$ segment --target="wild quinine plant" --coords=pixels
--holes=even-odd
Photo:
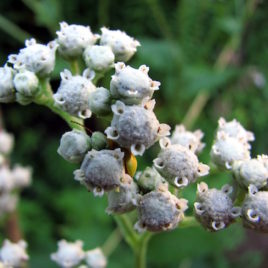
[[[34,39],[26,40],[25,46],[18,54],[9,56],[6,65],[0,69],[0,101],[6,103],[17,101],[23,105],[34,103],[46,106],[64,119],[69,125],[71,130],[63,134],[60,141],[58,152],[66,161],[81,164],[80,168],[74,171],[74,178],[96,197],[108,196],[107,214],[114,216],[123,236],[136,255],[136,267],[145,267],[145,259],[148,240],[156,232],[169,231],[176,228],[192,226],[199,222],[208,231],[217,232],[237,221],[242,222],[244,227],[268,233],[268,194],[267,190],[268,172],[268,157],[264,154],[251,159],[249,142],[254,141],[254,134],[248,131],[235,119],[229,122],[220,117],[210,158],[220,172],[229,171],[233,176],[233,185],[225,185],[220,189],[209,189],[205,182],[200,182],[197,186],[197,193],[192,216],[185,216],[184,212],[188,209],[188,200],[179,197],[179,193],[190,184],[195,183],[199,178],[209,174],[210,167],[200,162],[198,156],[206,144],[202,143],[203,132],[199,130],[193,132],[186,130],[183,125],[177,125],[170,138],[170,126],[159,122],[154,112],[155,101],[152,94],[160,88],[160,83],[149,77],[149,69],[145,64],[136,69],[125,64],[134,55],[140,43],[120,30],[111,30],[101,27],[101,34],[93,34],[88,26],[72,25],[62,22],[56,39],[46,45],[37,43]],[[81,240],[71,243],[63,240],[58,243],[58,251],[50,256],[60,267],[76,267],[84,261],[83,267],[105,267],[107,263],[104,255],[100,248],[84,253]],[[111,121],[104,133],[97,131],[87,135],[83,122],[93,114],[100,118],[110,115]],[[136,156],[142,156],[146,150],[159,141],[161,150],[149,167],[137,172],[137,163]],[[60,56],[70,63],[70,70],[66,69],[60,73],[61,82],[58,89],[53,92],[49,82],[55,66],[55,62]],[[110,88],[101,87],[102,78],[109,75],[112,69],[114,73],[110,79]],[[136,209],[137,213],[127,214]]]

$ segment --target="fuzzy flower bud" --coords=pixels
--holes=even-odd
[[[3,214],[9,213],[15,210],[18,200],[17,196],[14,194],[9,193],[11,192],[3,192],[5,193],[1,193],[0,198],[0,216],[5,215]]]
[[[85,260],[89,268],[105,268],[107,265],[107,260],[105,256],[100,248],[95,248],[97,249],[90,250],[86,252]]]
[[[195,182],[198,177],[207,175],[209,172],[209,166],[199,163],[197,156],[193,152],[187,148],[178,144],[172,145],[171,146],[171,142],[168,138],[164,138],[160,140],[161,151],[156,159],[154,159],[154,166],[159,173],[170,183],[176,187],[180,188],[185,187],[190,183]]]
[[[217,133],[217,138],[215,141],[211,151],[211,158],[214,163],[219,167],[225,169],[231,169],[234,162],[234,161],[245,160],[250,159],[250,155],[249,146],[247,143],[240,141],[236,138],[228,136],[225,132],[221,131]]]
[[[122,179],[120,184],[119,189],[117,189],[108,193],[108,207],[105,211],[109,214],[120,214],[125,213],[131,211],[135,208],[137,204],[138,192],[138,188],[136,184],[133,180],[129,175],[125,174],[125,175]]]
[[[197,187],[198,191],[197,192],[197,200],[194,204],[195,215],[198,221],[207,229],[211,231],[218,231],[225,228],[233,222],[236,217],[240,216],[241,212],[241,207],[233,207],[232,199],[228,196],[232,193],[233,189],[230,185],[224,185],[221,190],[213,189],[208,189],[207,183],[201,182]]]
[[[66,132],[61,138],[60,145],[57,151],[64,159],[72,163],[77,163],[81,162],[86,154],[91,148],[91,142],[89,136],[85,133],[81,131],[77,130],[71,130],[73,131]]]
[[[259,189],[264,187],[267,186],[268,178],[268,167],[265,166],[265,159],[268,157],[264,155],[260,156],[260,154],[258,157],[254,159],[250,159],[242,161],[238,161],[234,162],[233,167],[233,171],[235,175],[235,177],[240,185],[246,188],[251,184],[255,186]]]
[[[4,166],[0,168],[0,192],[8,192],[12,190],[15,186],[15,182],[11,171],[6,167]]]
[[[99,72],[104,72],[113,67],[114,65],[114,61],[115,57],[113,53],[111,48],[109,46],[105,46],[93,45],[95,46],[90,46],[85,49],[83,56],[86,64],[89,68]]]
[[[177,125],[172,135],[171,140],[172,144],[179,144],[191,150],[196,153],[200,153],[205,146],[205,144],[201,142],[202,137],[203,139],[204,134],[201,130],[197,130],[193,132],[187,131],[184,126],[185,125]]]
[[[8,61],[13,64],[15,69],[19,69],[24,68],[42,77],[49,75],[53,71],[55,64],[55,53],[58,46],[55,42],[51,42],[47,45],[38,44],[35,39],[25,40],[26,47],[20,50],[19,54],[15,55],[10,55]]]
[[[268,231],[268,192],[264,191],[258,191],[257,187],[251,184],[248,188],[248,194],[246,197],[242,206],[242,211],[243,223],[245,227],[258,231],[267,233]]]
[[[94,131],[91,137],[92,150],[93,149],[94,149],[98,151],[103,149],[107,149],[108,147],[108,142],[106,137],[102,132],[96,131],[95,133]]]
[[[144,192],[148,192],[152,191],[157,190],[160,185],[164,185],[166,183],[164,179],[155,169],[156,168],[146,167],[146,169],[142,172],[137,172],[135,177],[138,185]]]
[[[82,248],[83,246],[83,242],[79,240],[73,243],[69,242],[65,240],[60,240],[58,243],[58,249],[56,253],[51,254],[51,259],[57,263],[59,265],[64,268],[69,268],[74,267],[80,263],[84,258],[85,254]]]
[[[29,186],[31,184],[32,170],[30,167],[24,167],[20,165],[16,165],[13,169],[12,171],[12,175],[15,183],[15,187],[22,188]]]
[[[0,130],[0,153],[5,155],[10,153],[13,148],[14,144],[14,136],[12,134],[8,133],[3,130]]]
[[[57,91],[54,95],[55,104],[64,110],[72,115],[77,116],[83,119],[91,117],[91,112],[88,106],[88,102],[91,91],[92,93],[96,89],[94,85],[90,80],[93,79],[94,74],[87,69],[84,71],[83,76],[75,75],[74,77],[69,70],[66,69],[60,74],[62,79],[60,86]]]
[[[26,252],[27,244],[25,241],[21,240],[17,243],[13,243],[8,240],[4,240],[3,245],[0,251],[0,259],[6,268],[12,267],[15,268],[23,267],[28,260],[29,258]]]
[[[18,92],[22,95],[27,96],[25,97],[30,97],[34,96],[38,89],[38,86],[39,82],[37,76],[33,72],[25,70],[23,70],[21,71],[15,75],[14,80],[14,84],[17,91]]]
[[[111,93],[114,98],[122,100],[125,104],[140,104],[145,99],[151,98],[155,90],[159,90],[160,82],[152,80],[148,75],[149,67],[142,65],[137,69],[127,66],[122,62],[115,63],[115,75],[113,75],[110,85]]]
[[[91,31],[90,27],[88,26],[76,25],[75,24],[69,25],[65,22],[61,22],[60,25],[60,31],[57,31],[56,33],[58,37],[56,41],[59,45],[59,51],[62,56],[68,59],[70,59],[81,56],[83,52],[86,47],[91,46],[96,42],[99,37],[98,35],[94,35]]]
[[[0,67],[0,102],[5,103],[7,103],[15,101],[15,93],[14,86],[13,82],[14,70],[6,65],[4,67]]]
[[[111,98],[110,91],[103,87],[98,87],[95,91],[91,92],[89,96],[89,107],[92,112],[98,115],[106,115],[110,113],[111,111]]]
[[[74,172],[75,180],[79,181],[89,189],[87,190],[93,190],[93,194],[96,196],[102,196],[104,193],[104,191],[109,191],[115,189],[120,186],[120,182],[124,175],[124,170],[123,161],[124,153],[119,149],[114,150],[107,150],[97,151],[93,150],[87,153],[84,159],[80,168]]]
[[[126,106],[122,101],[118,101],[112,106],[112,110],[114,114],[111,126],[106,129],[105,132],[108,138],[116,142],[122,147],[130,149],[133,155],[143,155],[144,151],[151,146],[158,140],[162,137],[169,135],[170,126],[164,124],[160,124],[155,115],[153,111],[154,105],[156,103],[152,100],[142,106]]]
[[[141,232],[146,230],[154,232],[164,231],[171,230],[177,227],[178,223],[182,220],[184,216],[184,212],[188,207],[187,205],[188,201],[184,199],[179,199],[175,196],[165,189],[160,188],[156,191],[153,191],[148,193],[141,197],[138,203],[138,213],[139,221],[135,225],[136,229]]]
[[[231,121],[227,122],[226,121],[225,119],[221,117],[218,122],[218,128],[217,132],[223,131],[225,133],[231,137],[236,138],[242,141],[246,142],[255,140],[254,133],[248,131],[235,119]]]
[[[101,30],[102,34],[100,38],[100,44],[110,46],[115,56],[116,61],[121,61],[125,62],[129,60],[134,54],[136,51],[138,46],[140,46],[140,43],[136,40],[126,34],[126,33],[119,30],[110,30],[104,27]]]

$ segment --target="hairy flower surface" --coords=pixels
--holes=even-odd
[[[130,66],[125,66],[124,62],[119,62],[115,64],[115,75],[113,75],[110,85],[111,95],[112,93],[113,98],[118,99],[122,101],[127,104],[140,104],[145,99],[151,98],[155,90],[159,90],[160,82],[152,80],[148,75],[149,68],[145,65],[141,65],[138,69],[133,68]]]
[[[125,176],[121,179],[121,183],[119,187],[119,189],[117,189],[108,193],[108,206],[106,210],[107,214],[120,214],[128,212],[134,210],[137,205],[138,192],[138,188],[136,184],[133,180],[129,175],[125,174]]]
[[[236,217],[240,216],[242,210],[238,207],[234,207],[231,199],[229,196],[233,190],[231,186],[227,185],[224,185],[221,190],[214,189],[209,189],[206,183],[202,182],[198,185],[197,198],[194,204],[195,211],[195,215],[199,222],[207,229],[211,231],[218,231],[225,228],[233,222]]]
[[[250,159],[250,155],[249,146],[247,143],[241,141],[236,138],[228,136],[225,132],[221,131],[217,133],[217,138],[214,143],[211,150],[211,158],[214,163],[219,167],[223,169],[231,169],[234,162],[234,161]]]
[[[77,163],[81,162],[86,154],[90,149],[91,147],[91,143],[90,139],[88,135],[82,131],[76,130],[71,130],[73,131],[66,132],[61,138],[60,145],[57,151],[64,159],[72,163]]]
[[[115,56],[116,61],[122,61],[126,62],[127,61],[134,55],[136,51],[138,46],[140,46],[139,42],[133,38],[127,35],[126,33],[119,30],[110,30],[104,27],[100,29],[102,33],[100,39],[100,44],[110,46]]]
[[[171,139],[171,143],[174,144],[179,144],[195,152],[196,153],[200,153],[204,147],[206,145],[200,141],[202,139],[204,135],[202,131],[201,130],[197,130],[193,132],[187,131],[184,126],[185,125],[176,125],[175,129],[172,134]]]
[[[73,267],[77,265],[83,260],[85,256],[85,252],[83,250],[83,242],[79,240],[75,242],[68,242],[65,240],[60,240],[58,243],[58,248],[57,252],[51,254],[51,259],[64,268],[69,268]]]
[[[162,149],[158,156],[154,161],[154,166],[159,173],[170,183],[175,186],[179,188],[184,187],[191,183],[195,182],[198,177],[207,175],[209,172],[209,166],[199,163],[197,156],[192,151],[185,147],[181,145],[177,144],[172,145],[170,140],[168,138],[164,138],[160,140],[160,145]]]
[[[58,46],[54,41],[51,42],[47,45],[39,44],[35,42],[37,41],[33,38],[25,41],[26,47],[20,50],[19,54],[15,55],[16,54],[10,55],[8,61],[13,64],[15,69],[19,69],[24,68],[36,74],[41,77],[49,75],[53,71],[55,64],[55,53]]]
[[[8,240],[4,240],[2,248],[0,250],[0,259],[6,268],[19,268],[24,266],[26,262],[29,258],[26,252],[27,244],[25,241],[21,240],[17,243],[13,243]]]
[[[268,192],[264,191],[258,191],[257,187],[253,185],[250,185],[248,189],[248,194],[243,203],[242,208],[243,223],[245,227],[258,231],[267,233],[268,231]]]
[[[6,65],[4,67],[0,67],[0,102],[5,103],[13,102],[15,99],[15,93],[13,79],[15,71],[11,68]]]
[[[154,105],[153,101],[147,103],[143,106],[126,106],[122,101],[118,101],[112,106],[112,110],[114,114],[111,126],[106,129],[105,132],[108,138],[116,142],[122,147],[127,148],[131,150],[132,154],[137,155],[143,155],[144,151],[155,143],[159,139],[169,134],[170,127],[165,124],[160,124],[152,110]]]
[[[268,166],[265,166],[265,162],[267,158],[266,154],[261,156],[259,156],[256,158],[249,159],[242,161],[238,161],[234,162],[232,169],[238,182],[242,187],[247,188],[250,184],[254,185],[259,189],[264,187],[267,186],[268,180]]]
[[[87,251],[86,253],[85,260],[89,268],[105,268],[107,265],[107,260],[105,256],[100,248],[95,248],[95,249]]]
[[[105,46],[93,45],[95,46],[90,46],[86,48],[83,54],[84,59],[87,66],[92,69],[99,72],[104,72],[113,67],[114,65],[114,61],[115,57],[112,50],[110,46]]]
[[[69,70],[65,69],[61,74],[61,79],[62,77],[61,83],[57,91],[54,95],[55,104],[64,110],[72,115],[77,116],[83,119],[91,117],[91,112],[88,105],[88,102],[90,94],[91,93],[96,90],[95,86],[91,81],[93,74],[87,69],[83,72],[83,76],[77,75],[73,76]]]
[[[92,190],[94,195],[98,196],[102,196],[105,191],[115,190],[114,189],[120,186],[121,179],[124,175],[124,170],[123,161],[124,153],[119,149],[114,150],[105,150],[97,151],[93,150],[87,153],[85,157],[79,170],[74,171],[75,179],[79,181],[83,184],[90,190]]]
[[[73,24],[69,25],[65,22],[61,22],[60,25],[60,31],[57,31],[56,33],[58,37],[56,41],[59,45],[59,51],[62,56],[68,59],[70,59],[81,56],[83,52],[86,47],[91,46],[97,41],[98,37],[98,35],[94,35],[91,31],[90,27],[89,26],[85,26]]]
[[[184,216],[184,212],[188,207],[187,205],[188,201],[184,199],[179,199],[164,188],[160,187],[158,190],[150,192],[141,197],[138,203],[138,221],[135,226],[138,231],[144,231],[146,230],[154,232],[165,231],[173,229],[177,227],[178,223],[182,220]]]

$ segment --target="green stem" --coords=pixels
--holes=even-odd
[[[69,126],[73,129],[77,129],[85,131],[84,130],[84,124],[82,119],[73,116],[64,111],[55,105],[53,97],[53,92],[52,90],[48,79],[40,79],[40,89],[39,93],[35,96],[34,103],[48,107],[50,110],[57,114],[66,121]]]
[[[195,227],[199,226],[199,224],[195,217],[193,216],[185,216],[181,223],[180,223],[178,228],[184,228]]]
[[[102,247],[102,250],[105,256],[107,257],[112,254],[112,252],[116,249],[118,245],[121,241],[122,237],[120,230],[118,228],[113,231],[105,242]]]
[[[135,267],[138,268],[145,268],[146,266],[146,259],[148,244],[149,241],[152,236],[152,233],[146,232],[141,236],[139,240],[138,245],[136,248],[135,255]]]
[[[78,60],[73,60],[69,61],[71,71],[73,75],[79,75],[80,73],[80,69]]]

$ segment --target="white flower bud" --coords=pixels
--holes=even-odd
[[[69,242],[65,240],[60,240],[58,243],[58,249],[56,253],[51,254],[51,259],[64,268],[69,268],[74,267],[80,263],[84,258],[85,257],[85,253],[82,248],[83,246],[83,242],[79,240],[73,243]]]
[[[33,72],[25,70],[23,70],[15,75],[14,80],[14,84],[17,91],[22,95],[27,96],[25,97],[30,97],[34,96],[38,89],[38,87],[39,81],[37,77]]]
[[[153,168],[149,167],[145,167],[147,168],[142,172],[137,172],[135,176],[137,183],[141,189],[145,192],[149,192],[158,189],[159,186],[165,184],[163,185],[167,184],[163,177],[156,171],[154,167]],[[168,189],[168,184],[167,187]]]
[[[131,150],[132,154],[137,155],[143,155],[144,151],[151,146],[158,140],[162,137],[169,135],[169,131],[170,127],[165,124],[160,124],[152,110],[154,102],[147,103],[143,106],[126,106],[122,101],[118,101],[112,106],[112,110],[114,114],[111,126],[106,129],[105,132],[108,138],[116,142],[122,147],[127,148]]]
[[[113,67],[114,65],[114,61],[115,57],[113,53],[111,48],[109,46],[105,46],[93,45],[95,46],[90,46],[85,49],[83,56],[86,64],[89,68],[99,72],[104,72]]]
[[[74,172],[75,180],[79,181],[89,189],[87,190],[92,190],[95,196],[102,196],[104,193],[104,191],[109,191],[114,189],[120,186],[120,181],[124,176],[124,170],[123,161],[124,153],[119,149],[114,150],[105,150],[97,151],[93,150],[87,153],[84,159],[80,168]]]
[[[119,189],[117,189],[108,193],[108,207],[105,211],[109,214],[120,214],[132,211],[136,207],[137,203],[138,193],[138,188],[136,184],[133,180],[129,175],[125,174],[125,176],[121,179],[121,183],[119,187]]]
[[[177,227],[178,223],[182,220],[184,216],[184,211],[188,208],[187,203],[189,202],[185,199],[179,199],[168,191],[164,189],[160,189],[157,191],[153,191],[148,193],[141,197],[140,201],[138,203],[138,214],[139,220],[134,227],[141,232],[146,230],[154,232],[164,231],[171,230]]]
[[[88,26],[76,25],[75,24],[69,25],[65,22],[61,22],[60,25],[60,31],[57,31],[56,33],[58,37],[56,41],[59,45],[59,49],[58,49],[61,55],[66,58],[73,58],[81,56],[85,48],[92,45],[96,42],[99,37],[98,35],[94,35],[91,31],[90,27]]]
[[[95,133],[94,131],[91,137],[92,150],[93,149],[94,149],[98,151],[103,149],[107,149],[108,147],[108,141],[106,137],[102,132],[96,131]]]
[[[220,118],[218,121],[218,128],[217,132],[223,131],[225,133],[231,137],[236,138],[242,141],[246,142],[255,140],[254,133],[251,132],[246,130],[236,119],[232,120],[233,121],[226,122],[224,118]]]
[[[29,258],[26,252],[27,244],[25,241],[21,240],[17,243],[13,243],[8,240],[4,240],[3,245],[0,251],[0,258],[4,265],[4,267],[11,268],[11,267],[16,268],[23,267],[28,260]]]
[[[235,218],[241,215],[241,207],[234,207],[231,198],[228,196],[232,193],[233,189],[230,185],[224,185],[221,190],[214,189],[208,189],[207,183],[201,182],[197,187],[198,191],[197,192],[197,199],[194,205],[195,215],[199,222],[207,229],[211,231],[218,231],[225,228],[233,222]]]
[[[4,67],[0,67],[0,102],[5,103],[7,103],[15,101],[15,93],[14,86],[13,82],[14,70],[6,65]]]
[[[73,131],[66,132],[61,138],[60,145],[57,151],[64,159],[72,163],[77,163],[81,162],[88,151],[90,150],[91,146],[90,140],[89,136],[85,133],[81,131],[77,130],[71,130]]]
[[[60,86],[57,91],[54,95],[55,104],[64,110],[72,115],[77,116],[83,119],[91,117],[91,111],[89,110],[88,103],[90,93],[96,90],[94,85],[91,81],[93,74],[87,69],[84,71],[83,76],[75,75],[74,77],[69,70],[65,69],[61,74],[62,80]]]
[[[138,70],[129,66],[125,66],[125,64],[121,62],[115,63],[115,69],[116,71],[112,78],[110,85],[111,93],[114,98],[122,100],[125,104],[140,104],[145,99],[151,98],[155,90],[159,90],[160,82],[152,80],[148,75],[149,68],[145,65],[141,65]]]
[[[24,167],[20,165],[15,165],[15,166],[12,171],[12,175],[15,183],[15,187],[17,187],[21,188],[29,186],[31,183],[32,173],[32,169],[29,167]]]
[[[12,175],[12,172],[6,167],[4,166],[0,168],[0,192],[6,192],[10,191],[15,187],[15,183],[14,179]]]
[[[24,68],[42,77],[49,75],[53,71],[55,64],[55,53],[58,45],[54,42],[50,42],[48,45],[38,44],[35,39],[25,40],[26,47],[20,50],[19,54],[15,55],[10,55],[8,61],[13,64],[15,69],[19,69]]]
[[[107,260],[105,256],[100,248],[95,248],[97,249],[90,250],[86,252],[85,260],[89,268],[105,268],[107,265]]]
[[[234,161],[250,159],[250,155],[249,146],[247,143],[241,141],[236,138],[228,136],[225,132],[221,131],[217,133],[217,138],[214,143],[211,150],[211,158],[214,163],[219,167],[225,169],[231,169]]]
[[[182,188],[188,186],[188,184],[196,181],[198,177],[204,176],[209,173],[209,166],[199,163],[197,156],[193,152],[187,148],[178,144],[172,145],[168,138],[164,138],[160,140],[160,145],[162,149],[158,156],[154,161],[154,166],[157,170],[167,181],[173,185],[178,188]]]
[[[254,185],[250,185],[248,189],[249,193],[246,197],[242,206],[242,211],[243,223],[245,227],[256,230],[261,232],[268,233],[268,192],[264,191],[258,191],[258,190]]]
[[[103,87],[99,87],[89,95],[89,107],[92,112],[98,115],[106,115],[111,112],[111,96],[109,90]]]
[[[201,138],[202,139],[204,135],[202,131],[201,130],[197,130],[193,132],[187,131],[184,126],[185,125],[177,125],[172,135],[171,140],[172,144],[179,144],[187,148],[196,153],[200,153],[205,146],[205,144],[201,142]]]
[[[12,134],[8,133],[3,130],[0,130],[0,153],[5,155],[10,153],[13,148],[14,144],[14,136]]]
[[[110,46],[115,56],[116,61],[122,61],[126,62],[127,61],[133,56],[136,51],[138,46],[140,46],[140,43],[136,40],[126,34],[126,33],[119,30],[110,30],[104,27],[100,29],[102,33],[100,40],[100,44]]]
[[[6,213],[10,213],[10,212],[14,211],[17,205],[18,199],[16,195],[9,192],[5,192],[0,195],[0,216],[1,216]]]

